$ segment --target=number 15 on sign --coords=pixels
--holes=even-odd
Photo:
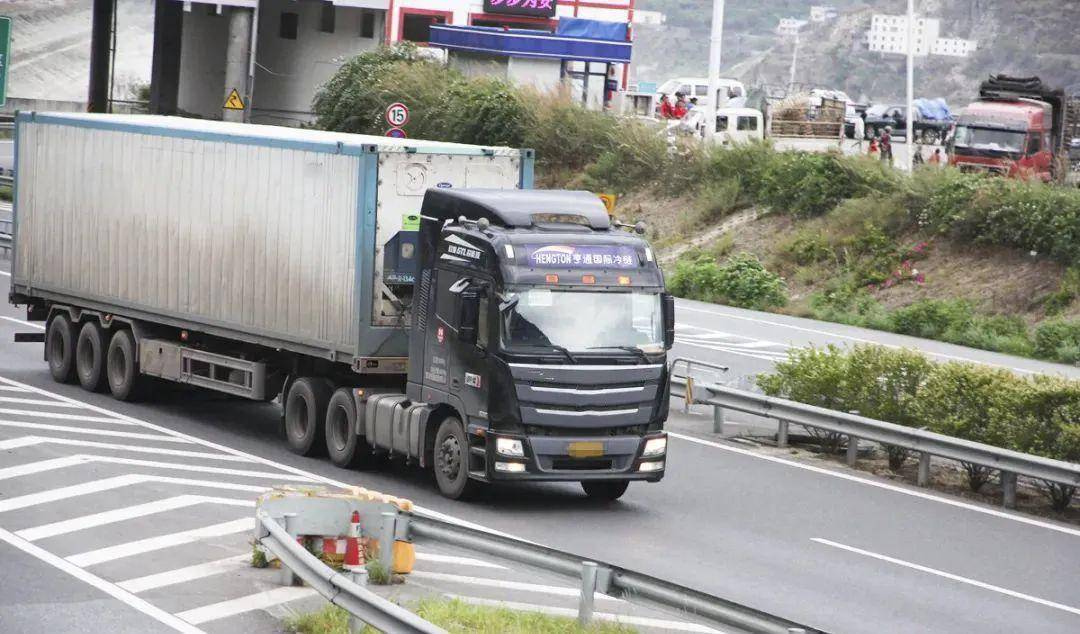
[[[409,119],[409,110],[404,103],[396,102],[387,107],[385,114],[385,118],[388,124],[393,127],[400,127],[405,125]]]

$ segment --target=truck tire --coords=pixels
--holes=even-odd
[[[584,491],[589,498],[606,501],[612,501],[616,500],[622,496],[628,488],[629,481],[582,481],[581,484]]]
[[[137,400],[141,394],[142,378],[139,373],[135,340],[130,330],[122,329],[113,334],[108,344],[105,359],[105,372],[108,385],[113,397],[121,401],[130,401]]]
[[[451,499],[465,499],[474,493],[478,483],[469,479],[469,446],[463,425],[459,419],[449,415],[441,423],[437,431],[435,439],[433,465],[437,484],[442,495]]]
[[[56,382],[69,383],[74,380],[75,372],[75,333],[70,320],[66,314],[57,314],[48,324],[45,347],[47,360],[51,374]]]
[[[284,403],[284,412],[286,441],[291,451],[302,456],[322,456],[326,450],[326,442],[324,437],[325,423],[328,405],[331,397],[332,388],[325,380],[312,377],[303,377],[294,381],[290,387]]]
[[[107,338],[104,330],[96,321],[91,320],[86,322],[80,330],[75,347],[75,368],[77,377],[81,386],[88,391],[95,392],[101,391],[105,385],[105,359],[107,343]]]
[[[357,428],[357,414],[351,388],[338,388],[330,398],[326,413],[325,424],[325,436],[327,452],[331,461],[337,466],[344,468],[369,468],[377,464],[376,456]]]

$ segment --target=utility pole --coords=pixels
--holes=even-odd
[[[913,172],[914,154],[917,150],[914,138],[914,123],[915,113],[913,107],[914,51],[914,23],[915,19],[914,0],[908,0],[907,21],[907,53],[906,100],[907,104],[906,111],[906,136],[907,152],[906,167],[909,173]]]
[[[713,0],[713,9],[711,29],[708,70],[709,88],[709,98],[705,125],[706,139],[711,142],[716,132],[716,114],[719,107],[719,77],[721,61],[721,52],[723,28],[724,0]],[[724,100],[726,105],[727,95],[725,91]]]
[[[223,121],[247,122],[250,111],[249,71],[254,29],[254,9],[245,7],[231,6],[230,10],[226,51],[225,75]],[[234,90],[239,99],[239,104],[234,97]]]
[[[796,79],[797,60],[799,49],[799,33],[797,30],[794,36],[794,45],[792,58],[789,75],[788,92],[789,95],[793,93]]]
[[[115,9],[115,0],[94,0],[92,6],[91,47],[88,98],[88,112],[104,113],[108,111],[109,100],[111,47]]]

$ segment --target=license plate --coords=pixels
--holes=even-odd
[[[569,456],[577,458],[584,458],[599,457],[604,455],[604,446],[603,442],[591,441],[580,441],[569,443],[567,452]]]

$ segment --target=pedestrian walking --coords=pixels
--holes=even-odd
[[[936,148],[928,161],[928,164],[938,166],[942,164],[942,158],[941,148]]]
[[[868,149],[868,153],[871,158],[879,158],[879,150],[878,141],[876,137],[871,137]]]
[[[879,146],[880,148],[880,157],[882,161],[887,161],[891,165],[893,161],[892,142],[891,133],[892,135],[892,126],[886,126],[880,138]]]

